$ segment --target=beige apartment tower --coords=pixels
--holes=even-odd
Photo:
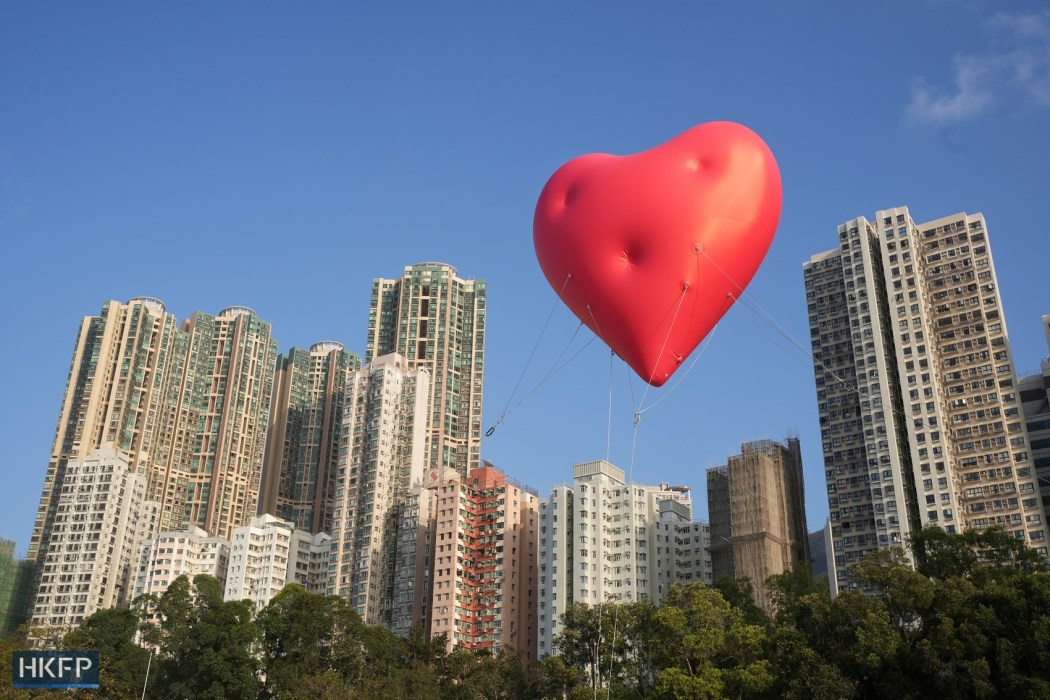
[[[466,280],[458,277],[456,269],[444,263],[425,262],[405,267],[403,277],[395,279],[375,279],[373,283],[365,360],[371,362],[383,355],[397,353],[406,358],[411,368],[426,368],[431,378],[430,416],[427,437],[427,469],[453,466],[463,475],[479,464],[480,454],[487,287],[485,280]]]
[[[294,348],[278,357],[275,375],[259,505],[259,512],[272,514],[283,520],[293,521],[295,527],[315,533],[331,531],[332,512],[337,478],[340,440],[347,385],[350,376],[361,367],[360,357],[345,350],[342,344],[332,341],[315,343],[309,350]]]
[[[905,544],[911,531],[933,524],[951,531],[998,526],[1046,555],[1047,529],[1036,478],[985,220],[981,214],[957,214],[925,223],[915,223],[906,207],[877,211],[874,222],[861,217],[838,226],[838,248],[812,257],[803,265],[830,512],[829,580],[833,591],[859,588],[848,568],[872,549]]]
[[[80,325],[29,550],[38,574],[58,511],[61,490],[68,462],[89,456],[98,449],[116,450],[129,457],[132,471],[145,477],[145,499],[159,503],[159,530],[168,531],[197,525],[212,535],[228,538],[233,528],[248,520],[256,511],[276,349],[268,324],[245,307],[229,307],[216,316],[198,312],[180,326],[159,300],[143,297],[125,303],[107,301],[98,316],[85,317]]]
[[[175,346],[179,331],[175,317],[165,312],[163,304],[155,299],[142,297],[125,303],[107,301],[98,316],[85,317],[80,324],[28,553],[28,560],[39,563],[42,549],[46,548],[56,516],[60,493],[68,461],[86,457],[97,449],[117,449],[129,456],[136,471],[150,471],[153,453],[158,450],[163,394],[158,388],[167,386],[175,363],[171,349]]]

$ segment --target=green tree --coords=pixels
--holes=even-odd
[[[720,692],[736,697],[749,697],[763,693],[772,685],[774,679],[769,662],[765,656],[766,630],[764,626],[749,623],[741,610],[730,605],[717,590],[697,583],[687,586],[672,586],[663,604],[655,613],[655,631],[662,647],[657,653],[656,666],[659,670],[654,689],[656,697],[671,697],[668,693],[680,694],[685,697],[718,697]]]
[[[593,692],[602,687],[613,695],[620,689],[634,696],[645,696],[655,679],[654,659],[658,650],[662,647],[655,621],[656,609],[648,601],[635,601],[628,603],[607,603],[600,606],[571,605],[562,616],[562,633],[555,642],[565,666],[576,669],[582,674],[584,683]],[[567,683],[572,677],[562,676],[562,681]],[[547,669],[554,668],[548,661]]]
[[[869,552],[861,562],[851,567],[856,579],[876,586],[894,625],[906,636],[913,637],[913,632],[934,600],[935,584],[927,577],[912,568],[904,550],[900,548],[890,548]]]
[[[12,688],[13,680],[13,670],[12,666],[13,652],[30,649],[23,634],[0,637],[0,697],[12,700],[21,700],[38,696],[41,691],[31,691]]]
[[[586,685],[592,689],[596,689],[605,685],[605,673],[608,666],[604,662],[607,655],[613,619],[609,605],[592,607],[581,603],[576,603],[567,607],[561,618],[562,631],[556,640],[556,645],[564,662],[569,666],[579,670],[583,673]],[[606,633],[603,637],[603,626]]]
[[[722,578],[715,581],[712,585],[731,606],[741,611],[749,624],[762,625],[768,625],[770,620],[766,612],[755,603],[755,595],[753,583],[748,576],[737,578]]]
[[[304,678],[330,677],[327,672],[336,670],[338,642],[346,636],[356,637],[361,626],[359,617],[342,598],[326,597],[309,592],[297,584],[289,584],[270,601],[257,616],[256,621],[261,634],[262,662],[265,678],[264,691],[271,696],[284,698],[313,697],[312,691],[301,688]]]
[[[782,621],[774,625],[768,645],[768,653],[774,673],[774,680],[768,696],[785,700],[837,700],[853,697],[858,684],[843,673],[838,666],[828,660],[812,646],[807,638],[798,628]]]
[[[569,698],[577,687],[583,687],[585,681],[582,669],[567,663],[561,655],[547,655],[540,661],[540,677],[539,686],[540,696],[544,698]]]
[[[223,601],[219,582],[212,576],[197,575],[191,584],[181,575],[155,603],[147,608],[158,617],[158,628],[148,637],[160,645],[156,664],[158,668],[158,684],[174,697],[189,697],[205,699],[255,699],[261,687],[257,674],[260,634],[253,620],[253,604],[249,601]]]
[[[430,667],[422,666],[411,668],[406,666],[396,668],[384,675],[372,675],[364,679],[355,688],[352,697],[361,700],[371,700],[375,698],[418,698],[422,700],[439,700],[443,697],[438,679]]]
[[[109,698],[136,698],[141,694],[146,678],[147,666],[150,660],[150,652],[137,644],[135,639],[139,625],[139,617],[134,610],[123,608],[99,610],[82,621],[80,625],[65,636],[63,647],[67,649],[91,649],[99,651],[100,675],[100,694]]]
[[[795,616],[797,607],[800,601],[810,594],[830,599],[830,592],[826,581],[817,579],[812,576],[809,564],[801,561],[796,561],[788,571],[768,577],[765,583],[774,612],[774,618],[779,621],[792,621]]]

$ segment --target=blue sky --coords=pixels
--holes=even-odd
[[[802,438],[810,529],[822,526],[827,513],[811,362],[758,316],[765,312],[805,346],[809,339],[800,266],[811,255],[834,247],[839,222],[905,204],[919,222],[963,211],[986,214],[1016,365],[1029,373],[1048,352],[1038,320],[1049,311],[1047,203],[1050,197],[1050,11],[1037,2],[794,2],[272,3],[107,3],[9,2],[0,4],[0,236],[4,243],[2,364],[7,369],[0,415],[5,483],[0,496],[0,535],[27,546],[79,320],[110,299],[159,296],[177,316],[247,304],[272,323],[282,351],[330,338],[363,353],[371,281],[427,259],[446,262],[489,284],[485,427],[512,408],[483,447],[483,457],[543,493],[571,477],[572,463],[606,457],[646,484],[664,481],[692,486],[696,513],[706,517],[705,468],[721,464],[743,441],[795,433]],[[579,325],[547,285],[533,255],[531,223],[536,198],[548,177],[565,161],[587,152],[632,153],[657,145],[698,123],[737,120],[762,135],[779,161],[785,202],[776,238],[749,291],[755,310],[732,308],[683,382],[647,391],[595,341],[532,393]],[[634,430],[633,407],[644,394],[648,409]],[[514,392],[538,337],[541,346]]]

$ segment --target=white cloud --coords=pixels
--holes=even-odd
[[[1044,10],[1038,13],[1013,15],[1001,13],[995,15],[988,21],[991,27],[1009,34],[1013,38],[1022,40],[1026,39],[1045,40],[1050,40],[1050,10]]]
[[[1013,90],[1040,106],[1050,106],[1050,10],[1032,14],[997,14],[989,20],[988,25],[1006,39],[1011,49],[1004,51],[991,51],[981,54],[959,54],[953,57],[953,88],[948,90],[938,88],[919,77],[912,86],[912,98],[905,111],[906,117],[913,121],[943,125],[974,117],[989,109]]]
[[[1019,50],[1010,55],[1010,66],[1012,74],[1010,80],[1012,86],[1022,91],[1035,102],[1041,105],[1050,106],[1050,45],[1037,49]]]
[[[913,85],[912,100],[907,109],[907,116],[913,119],[941,124],[957,121],[981,113],[992,102],[992,93],[985,85],[988,75],[995,72],[995,61],[971,56],[955,56],[954,61],[954,81],[955,91],[947,96],[920,79]]]

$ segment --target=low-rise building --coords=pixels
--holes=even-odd
[[[144,594],[162,595],[171,583],[180,576],[185,575],[190,579],[201,574],[214,576],[224,587],[230,553],[230,544],[228,540],[218,537],[210,537],[203,529],[192,526],[186,529],[160,533],[142,547],[134,591],[134,597]]]
[[[292,523],[268,514],[251,518],[248,525],[234,529],[224,595],[225,600],[251,599],[260,610],[289,583],[297,583],[314,592],[321,593],[319,572],[328,568],[325,556],[331,550],[330,539],[324,532],[313,535],[308,531],[295,529]],[[311,570],[315,576],[311,580]]]

